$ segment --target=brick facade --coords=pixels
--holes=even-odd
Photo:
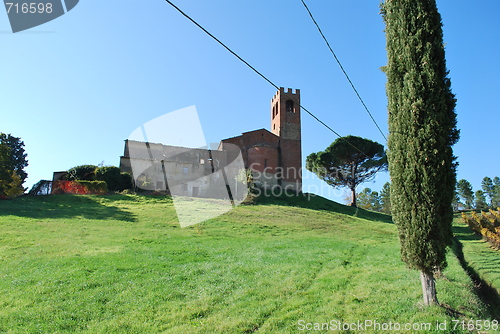
[[[300,89],[295,90],[280,88],[271,101],[271,132],[265,129],[246,132],[239,136],[222,140],[219,146],[219,150],[224,150],[224,143],[230,143],[240,147],[246,168],[250,168],[254,173],[254,179],[266,188],[278,185],[284,188],[290,188],[300,192],[302,187],[302,179],[301,172],[302,168],[301,145],[300,100]]]

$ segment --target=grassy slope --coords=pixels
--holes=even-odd
[[[164,198],[114,195],[106,197],[92,196],[56,196],[0,201],[0,332],[87,333],[252,333],[298,333],[298,320],[313,322],[375,320],[379,322],[432,323],[452,320],[485,319],[484,307],[471,292],[471,283],[451,253],[445,276],[437,282],[440,301],[463,315],[435,307],[425,309],[420,306],[421,294],[418,273],[406,269],[399,259],[399,247],[395,227],[385,215],[359,211],[317,197],[309,201],[297,199],[277,199],[254,205],[241,206],[218,218],[184,229],[179,228],[171,200]]]

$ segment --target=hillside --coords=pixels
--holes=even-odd
[[[106,196],[65,196],[25,197],[10,201],[0,201],[0,332],[91,333],[285,333],[309,332],[314,324],[337,320],[347,324],[370,321],[382,324],[391,322],[431,329],[419,333],[436,332],[436,322],[448,324],[447,333],[464,333],[469,331],[451,330],[452,320],[487,319],[485,307],[472,292],[472,284],[453,255],[449,254],[449,267],[437,282],[440,302],[446,304],[447,308],[434,307],[425,309],[421,306],[421,293],[418,272],[406,270],[399,258],[399,247],[396,229],[388,216],[354,209],[318,197],[262,200],[252,205],[242,205],[220,217],[188,228],[180,229],[170,198],[126,195]],[[373,333],[382,331],[367,327],[353,332]],[[328,330],[312,331],[324,334]]]

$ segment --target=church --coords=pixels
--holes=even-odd
[[[261,129],[245,132],[238,136],[221,140],[217,150],[197,149],[126,140],[124,154],[120,159],[120,167],[123,172],[128,172],[133,175],[134,183],[140,188],[147,190],[173,192],[184,196],[199,197],[212,197],[216,184],[225,183],[229,190],[228,178],[217,172],[231,165],[231,161],[241,152],[244,168],[251,171],[254,184],[262,189],[272,189],[276,186],[289,191],[302,192],[302,178],[300,102],[300,90],[285,89],[281,87],[271,99],[270,112],[270,122],[271,130]]]

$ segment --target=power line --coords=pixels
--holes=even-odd
[[[278,90],[280,88],[276,85],[265,76],[256,69],[246,61],[233,51],[221,41],[203,27],[169,0],[165,0],[167,2],[179,12],[193,23],[221,45],[228,51],[236,57],[260,76]]]
[[[301,1],[307,11],[309,15],[326,44],[340,68],[344,74],[351,86],[360,101],[374,123],[386,141],[387,139],[374,118],[363,100],[354,85],[344,68],[337,56],[330,45],[327,39],[323,33],[319,25],[316,21],[304,0]]]
[[[169,4],[185,17],[193,23],[213,39],[221,45],[232,54],[246,65],[275,88],[275,89],[279,90],[279,87],[264,75],[251,65],[212,34],[183,11],[169,0],[165,0]],[[340,138],[342,136],[321,120],[311,112],[307,109],[301,105],[298,106],[307,113],[317,121]],[[366,154],[351,143],[347,141],[352,147],[362,154],[368,157]]]

